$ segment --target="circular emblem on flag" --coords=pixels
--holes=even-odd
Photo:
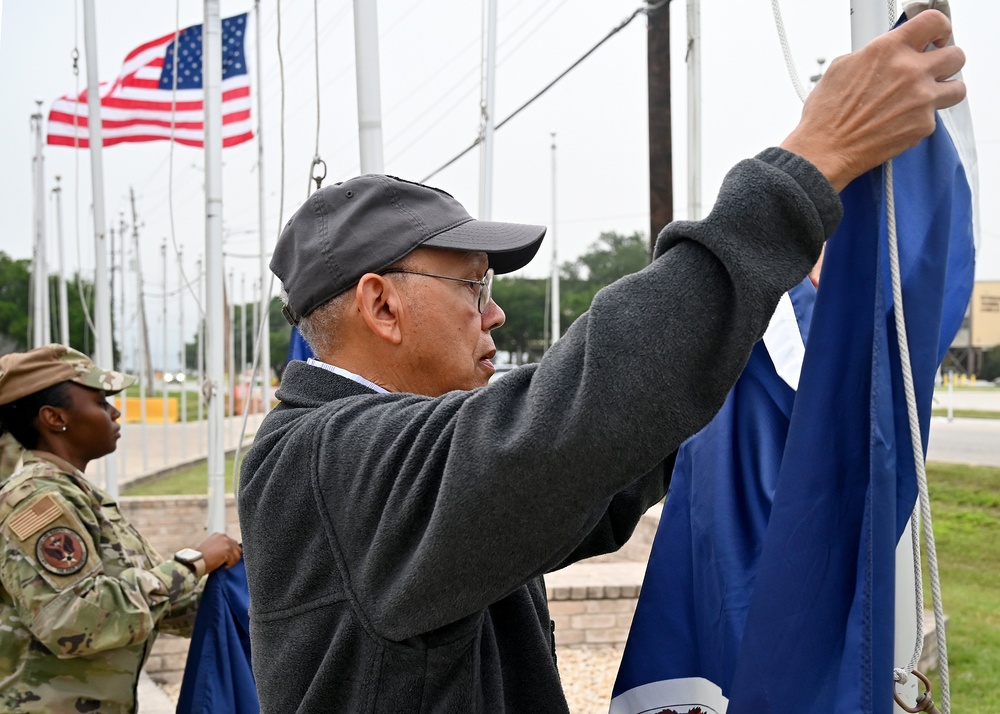
[[[83,568],[87,560],[87,548],[82,538],[74,530],[63,527],[55,527],[42,534],[36,545],[36,557],[41,566],[50,572],[60,576],[68,576],[76,573]]]

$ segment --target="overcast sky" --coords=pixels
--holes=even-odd
[[[604,230],[648,232],[648,144],[646,106],[646,23],[642,15],[606,43],[546,95],[496,133],[493,219],[548,224],[563,261],[579,256]],[[418,181],[467,146],[478,134],[482,4],[472,0],[383,0],[378,4],[385,172]],[[316,134],[314,26],[319,29],[320,156],[327,162],[330,182],[359,173],[352,0],[323,0],[316,23],[308,0],[283,0],[281,26],[285,73],[284,209],[281,213],[281,124],[276,2],[265,0],[262,15],[265,179],[270,247],[282,222],[305,199]],[[788,79],[768,0],[703,2],[703,205],[710,206],[726,170],[740,159],[780,142],[797,121],[801,105]],[[69,0],[0,0],[0,94],[3,98],[0,133],[2,175],[0,251],[17,258],[30,258],[32,207],[30,118],[38,98],[46,111],[55,97],[76,91],[71,56],[75,45],[81,51],[80,87],[85,86],[81,6]],[[499,0],[496,117],[503,119],[631,14],[640,0]],[[1000,281],[1000,99],[996,74],[1000,67],[1000,3],[988,0],[954,0],[956,36],[970,58],[966,74],[978,144],[983,228],[977,278]],[[130,223],[129,187],[135,188],[154,355],[159,354],[163,284],[160,245],[171,236],[168,196],[170,148],[167,142],[110,146],[104,152],[106,212],[109,222],[123,212]],[[227,267],[235,272],[237,300],[244,274],[248,301],[257,272],[257,243],[257,145],[252,142],[223,151],[224,226]],[[89,152],[65,147],[45,147],[46,190],[62,176],[66,268],[94,270]],[[97,2],[98,66],[102,81],[115,78],[128,51],[175,28],[175,3]],[[784,2],[786,31],[802,81],[817,71],[817,61],[850,51],[849,0]],[[188,272],[204,249],[203,152],[178,145],[173,150],[173,219]],[[672,34],[675,218],[687,217],[686,136],[685,2],[671,2]],[[475,216],[478,209],[478,151],[473,151],[430,181],[454,194]],[[179,7],[181,28],[202,22],[203,3],[186,0]],[[523,274],[537,276],[548,273],[552,238]],[[254,9],[250,0],[222,0],[223,17]],[[556,223],[552,231],[552,132],[556,132]],[[53,215],[49,208],[50,265],[58,266]],[[177,291],[179,278],[171,246],[167,290]],[[186,332],[193,334],[196,308],[189,300],[185,307]],[[246,48],[256,84],[253,23]],[[177,297],[168,302],[170,330],[177,330]],[[74,220],[78,204],[80,245]]]

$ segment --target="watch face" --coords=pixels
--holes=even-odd
[[[203,555],[201,552],[191,548],[185,548],[176,552],[174,558],[181,562],[193,562],[202,559]]]

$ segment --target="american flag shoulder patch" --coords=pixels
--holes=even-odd
[[[44,527],[58,518],[63,512],[61,507],[50,495],[46,494],[40,498],[9,522],[10,527],[14,534],[22,541],[36,533]]]

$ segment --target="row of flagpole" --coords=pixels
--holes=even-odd
[[[221,91],[221,23],[218,0],[204,0],[204,63],[206,235],[205,262],[205,324],[225,324],[224,271],[222,246]],[[355,43],[360,156],[362,173],[383,172],[377,15],[375,0],[354,0]],[[210,529],[221,530],[224,526],[222,505],[224,457],[222,433],[225,360],[224,330],[210,330],[204,343],[206,371],[202,391],[208,404]],[[95,245],[95,283],[96,361],[111,365],[113,358],[103,185],[101,122],[89,122]],[[497,0],[484,0],[484,84],[482,97],[483,139],[480,173],[480,219],[490,220],[491,212]],[[268,262],[271,230],[266,226],[262,129],[263,93],[260,53],[260,5],[257,1],[257,71],[260,280],[260,315],[263,337],[260,363],[265,385],[265,405],[270,364],[268,349],[270,293]],[[689,214],[693,219],[700,211],[699,140],[697,129],[699,122],[697,20],[698,0],[688,0],[689,46]],[[83,0],[89,116],[100,116],[94,0]],[[109,493],[118,495],[117,472],[109,459],[104,474]],[[43,310],[35,332],[35,343],[46,342],[48,309]],[[48,305],[47,282],[36,280],[35,305]],[[44,212],[39,209],[36,219],[36,236],[44,233]],[[557,298],[553,295],[553,336],[558,335]],[[555,144],[553,138],[553,215],[555,219]],[[41,147],[37,151],[36,182],[41,182]],[[553,266],[553,287],[557,291],[558,267]],[[41,116],[39,112],[36,142],[41,140]],[[552,225],[552,243],[555,250],[555,229]],[[44,266],[44,254],[37,265]]]

